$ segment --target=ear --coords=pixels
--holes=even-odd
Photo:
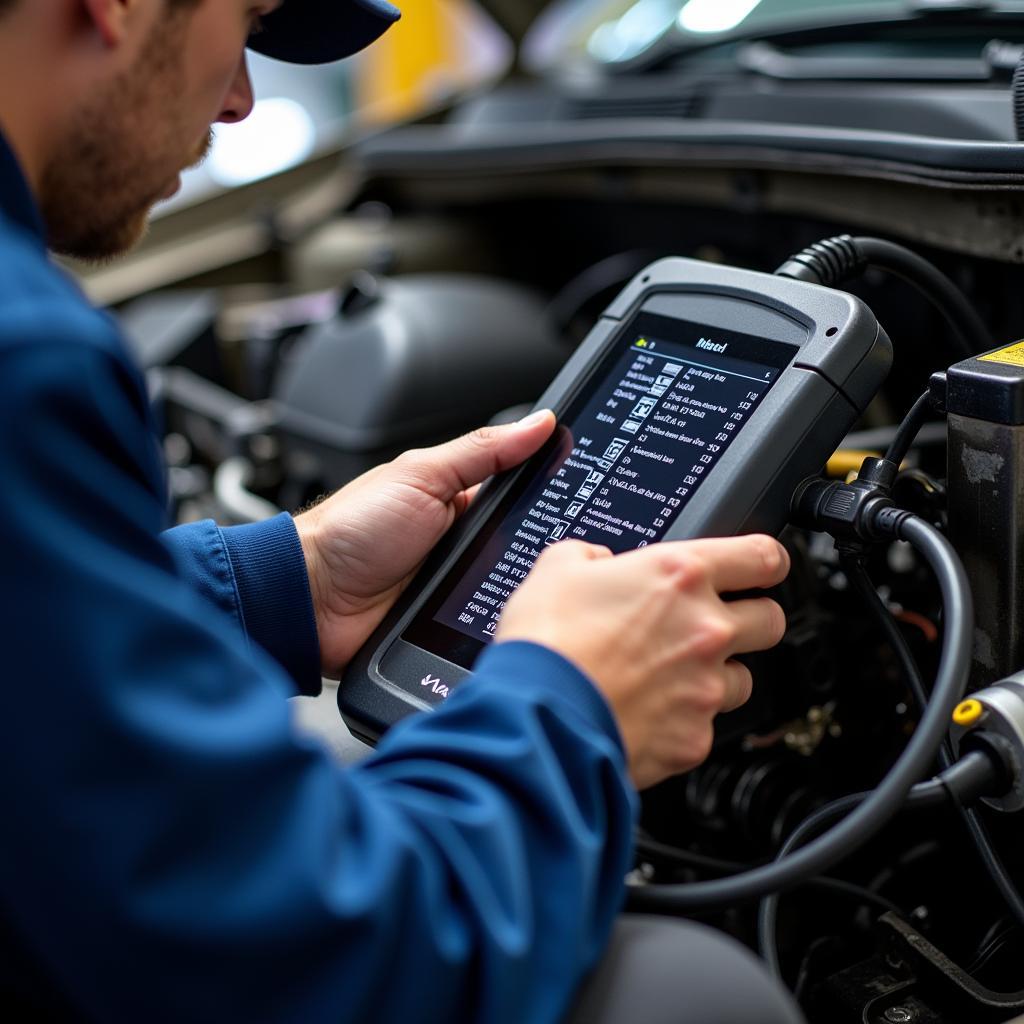
[[[140,0],[78,0],[84,18],[99,35],[103,43],[109,47],[116,47],[122,43],[129,31],[130,25],[140,4]]]

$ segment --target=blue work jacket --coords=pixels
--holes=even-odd
[[[580,977],[599,955],[622,896],[635,804],[616,727],[603,698],[572,665],[544,648],[518,642],[494,646],[444,708],[396,726],[367,761],[348,769],[292,729],[287,696],[320,689],[319,650],[305,566],[293,521],[286,514],[256,526],[220,529],[211,521],[167,531],[165,477],[143,381],[112,318],[94,308],[48,258],[40,215],[12,152],[0,138],[0,577],[2,584],[0,759],[3,829],[0,901],[0,1005],[48,1008],[56,1019],[155,1024],[159,1022],[458,1022],[542,1024],[562,1016]]]

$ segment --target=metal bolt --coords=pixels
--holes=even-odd
[[[885,1010],[883,1015],[885,1020],[889,1024],[909,1024],[915,1019],[916,1014],[911,1008],[904,1006],[894,1006]]]

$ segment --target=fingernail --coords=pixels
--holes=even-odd
[[[518,426],[523,427],[531,427],[536,425],[545,420],[550,414],[550,410],[544,409],[532,413],[518,421]]]

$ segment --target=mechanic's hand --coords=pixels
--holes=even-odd
[[[498,641],[527,640],[542,644],[567,657],[596,683],[610,704],[623,736],[633,781],[639,790],[699,764],[711,752],[713,716],[741,705],[750,697],[751,675],[732,655],[769,648],[782,638],[786,623],[781,607],[767,597],[724,602],[720,594],[780,584],[790,570],[785,548],[769,536],[756,536],[661,543],[614,557],[606,548],[566,540],[548,548],[505,607],[496,635]]]
[[[316,614],[323,674],[336,676],[382,620],[428,554],[468,504],[478,484],[489,476],[518,464],[539,449],[554,429],[555,419],[551,411],[542,411],[512,425],[487,427],[437,447],[406,452],[393,461],[370,470],[295,520],[305,555]]]

